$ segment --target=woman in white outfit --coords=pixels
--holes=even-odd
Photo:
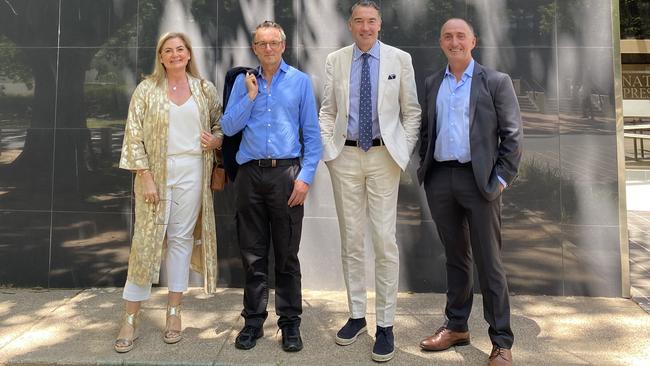
[[[212,193],[209,187],[215,149],[220,149],[223,135],[220,126],[221,108],[214,85],[200,78],[194,61],[190,42],[183,33],[167,33],[161,37],[157,45],[155,71],[138,85],[131,99],[125,131],[120,167],[134,172],[135,224],[126,283],[124,289],[125,311],[122,325],[114,345],[115,350],[121,353],[130,351],[136,338],[137,319],[142,301],[149,299],[152,283],[158,283],[161,262],[164,255],[169,290],[165,329],[162,340],[167,343],[176,343],[182,339],[180,309],[183,292],[187,290],[190,268],[203,274],[204,288],[207,293],[215,292],[216,284],[216,234]]]

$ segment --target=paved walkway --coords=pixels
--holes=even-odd
[[[33,290],[0,289],[0,365],[320,365],[371,365],[370,355],[374,332],[374,307],[369,309],[368,324],[373,328],[369,335],[362,336],[355,344],[345,347],[334,345],[334,334],[347,318],[346,296],[344,292],[304,291],[304,311],[301,329],[305,346],[302,352],[290,354],[281,350],[275,323],[277,319],[272,311],[265,326],[265,335],[251,351],[244,351],[234,348],[234,339],[243,322],[239,315],[242,298],[242,289],[221,289],[217,295],[205,296],[200,289],[192,289],[184,302],[183,320],[185,339],[175,346],[162,343],[161,332],[164,322],[166,291],[158,288],[144,307],[140,336],[133,351],[122,355],[115,353],[112,346],[122,308],[119,289],[106,289],[37,291]],[[512,325],[517,339],[513,349],[516,365],[647,365],[650,358],[650,316],[631,300],[615,298],[550,297],[544,296],[514,296],[512,300]],[[473,344],[441,352],[431,353],[420,351],[417,342],[443,321],[444,295],[400,293],[395,332],[397,351],[395,358],[387,365],[485,365],[491,348],[485,323],[482,319],[481,298],[477,295],[470,323]]]

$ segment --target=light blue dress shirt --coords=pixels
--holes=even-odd
[[[312,85],[309,76],[282,61],[279,68],[272,78],[270,89],[267,89],[267,82],[262,76],[261,66],[257,78],[259,92],[254,102],[249,99],[244,80],[245,74],[240,74],[235,81],[227,107],[221,121],[222,131],[230,137],[243,129],[242,141],[236,159],[240,165],[252,160],[265,159],[286,159],[300,157],[304,145],[304,154],[301,163],[301,170],[297,178],[308,184],[312,183],[322,150],[319,125]],[[303,145],[300,140],[300,131],[302,131]]]
[[[474,68],[474,60],[471,60],[465,71],[463,73],[461,79],[457,82],[455,77],[450,71],[448,65],[438,92],[436,103],[437,119],[437,136],[435,146],[434,156],[435,160],[440,161],[456,160],[462,163],[471,161],[471,157],[469,133],[469,106],[472,76]]]
[[[456,160],[462,163],[471,162],[471,157],[469,109],[470,93],[475,61],[472,59],[458,82],[450,71],[448,65],[438,92],[436,103],[437,119],[437,135],[434,154],[435,161],[443,161]],[[507,186],[505,180],[498,176],[497,177],[503,186]]]
[[[349,86],[349,111],[348,120],[347,139],[359,141],[359,115],[360,93],[361,72],[363,61],[362,54],[364,53],[354,44]],[[378,139],[381,135],[379,125],[377,109],[378,97],[379,64],[380,60],[380,42],[376,41],[372,48],[368,52],[370,55],[368,61],[370,69],[371,89],[372,115],[372,123],[373,139]]]

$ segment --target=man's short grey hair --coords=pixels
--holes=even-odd
[[[471,23],[466,20],[462,18],[450,18],[444,22],[440,29],[440,36],[441,38],[443,34],[443,30],[446,23],[452,20],[459,20],[463,22],[469,27],[470,31],[473,36],[476,36],[474,29]]]
[[[350,15],[350,20],[352,17],[352,15],[354,11],[357,7],[371,7],[375,9],[379,14],[381,18],[381,10],[379,6],[375,1],[365,0],[360,0],[355,3],[351,6],[349,11]]]
[[[267,20],[263,21],[265,22],[260,23],[252,33],[252,39],[253,43],[255,40],[256,32],[261,28],[273,28],[278,29],[280,33],[281,41],[284,42],[286,41],[286,35],[282,27],[277,23],[273,21]]]

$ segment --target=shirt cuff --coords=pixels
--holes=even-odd
[[[505,180],[499,176],[497,174],[497,177],[500,182],[503,186],[505,188],[507,188],[507,184]]]

